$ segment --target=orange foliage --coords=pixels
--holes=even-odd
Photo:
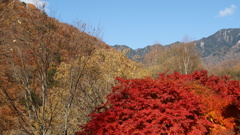
[[[30,3],[27,3],[27,7],[31,9],[35,9],[34,10],[38,9],[36,6]]]

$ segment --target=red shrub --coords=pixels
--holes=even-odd
[[[108,101],[106,104],[99,108],[97,112],[90,115],[92,119],[87,125],[83,126],[84,131],[76,133],[76,135],[84,134],[88,135],[93,134],[142,134],[190,134],[195,134],[194,135],[207,133],[211,124],[204,115],[204,106],[202,106],[200,97],[193,93],[191,86],[189,86],[185,79],[181,79],[181,77],[189,79],[189,76],[182,76],[176,73],[171,76],[160,75],[159,79],[150,79],[152,78],[128,80],[117,78],[119,82],[118,85],[113,88],[113,92],[108,97]]]
[[[95,113],[91,113],[92,120],[86,125],[82,125],[83,131],[76,133],[76,135],[90,135],[95,134],[99,135],[104,134],[108,135],[123,134],[157,134],[165,135],[178,134],[192,134],[196,135],[209,134],[235,134],[239,133],[240,113],[240,86],[239,81],[233,81],[226,77],[208,76],[207,71],[203,70],[200,72],[197,71],[190,75],[182,75],[177,72],[169,75],[161,74],[158,79],[150,79],[152,78],[127,80],[125,79],[117,78],[118,82],[117,86],[113,87],[113,92],[108,97],[108,102],[102,106],[96,109]]]

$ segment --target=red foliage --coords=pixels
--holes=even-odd
[[[115,134],[164,134],[191,134],[198,135],[211,133],[216,134],[222,132],[229,133],[233,131],[235,125],[237,125],[233,122],[239,119],[240,108],[239,99],[240,86],[238,81],[232,81],[227,77],[208,76],[207,70],[199,72],[197,71],[190,75],[183,75],[176,73],[168,75],[161,73],[158,79],[150,79],[152,78],[125,80],[126,79],[117,78],[118,82],[119,82],[117,86],[113,87],[113,92],[108,97],[108,102],[102,106],[96,109],[96,112],[90,115],[93,119],[86,125],[82,126],[83,131],[75,133],[78,135],[87,135],[98,134],[96,135],[104,134],[108,135]],[[235,126],[235,133],[239,132]]]

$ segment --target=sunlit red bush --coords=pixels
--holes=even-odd
[[[169,75],[161,73],[158,79],[147,78],[143,79],[133,79],[129,80],[117,78],[118,84],[114,87],[112,92],[108,97],[108,102],[95,110],[95,112],[91,114],[92,120],[87,124],[82,126],[83,131],[76,133],[76,135],[107,134],[105,135],[122,134],[157,134],[167,135],[176,134],[189,134],[198,135],[214,133],[212,134],[231,133],[238,132],[236,122],[239,118],[239,96],[240,86],[238,81],[232,81],[227,77],[208,76],[207,71],[203,71],[199,72],[197,71],[190,75],[182,75],[176,72]]]

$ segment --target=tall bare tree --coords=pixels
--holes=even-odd
[[[166,53],[167,57],[164,58],[163,65],[168,68],[166,69],[172,71],[177,71],[183,74],[189,74],[195,70],[203,68],[202,67],[202,63],[200,58],[195,48],[195,46],[193,42],[188,42],[190,43],[180,43],[176,45],[172,46],[168,49]]]

